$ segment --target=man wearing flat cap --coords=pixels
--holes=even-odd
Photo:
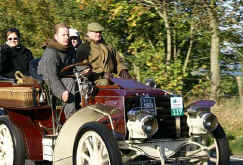
[[[86,62],[90,64],[92,68],[92,71],[96,73],[96,79],[105,79],[103,78],[110,79],[108,78],[112,76],[112,73],[118,74],[121,78],[127,79],[131,78],[131,77],[125,65],[124,64],[124,59],[120,56],[118,52],[109,45],[105,44],[105,43],[102,38],[102,33],[104,30],[103,26],[98,23],[94,22],[89,24],[88,23],[86,37],[84,43],[79,46],[77,50],[77,53],[78,61],[82,62]]]

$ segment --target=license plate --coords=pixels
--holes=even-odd
[[[172,97],[170,98],[171,108],[171,116],[182,116],[184,115],[183,104],[182,97]]]
[[[142,96],[140,100],[141,107],[144,109],[145,109],[150,112],[156,116],[157,114],[156,110],[155,97],[146,96]]]

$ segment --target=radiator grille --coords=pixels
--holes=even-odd
[[[177,134],[176,133],[176,124],[175,117],[171,116],[170,100],[170,96],[168,95],[163,95],[155,97],[156,101],[157,118],[159,126],[159,130],[158,131],[152,138],[176,138]],[[131,97],[127,98],[125,102],[126,106],[126,112],[131,109],[140,106],[140,97],[138,96],[134,96],[136,97]],[[181,134],[180,137],[188,137],[188,128],[186,122],[186,116],[181,116],[180,119]]]

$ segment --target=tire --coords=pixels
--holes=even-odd
[[[73,151],[73,164],[76,165],[121,165],[121,157],[119,149],[116,141],[110,130],[109,130],[103,125],[97,122],[91,122],[82,126],[79,130],[76,136]]]
[[[224,131],[222,127],[220,125],[210,134],[199,137],[195,142],[199,142],[204,146],[207,151],[206,154],[203,152],[201,153],[202,155],[199,154],[198,160],[191,164],[196,165],[229,165],[229,161],[230,153],[228,142]],[[206,158],[199,157],[203,155],[207,155]]]
[[[213,131],[212,134],[214,138],[216,149],[216,156],[217,162],[216,160],[216,165],[229,165],[230,155],[230,151],[228,141],[226,137],[225,133],[222,127],[220,126],[222,125],[219,125],[216,130]]]
[[[1,116],[0,119],[0,164],[3,165],[24,165],[25,163],[25,149],[22,134],[21,134],[19,129],[5,116]]]

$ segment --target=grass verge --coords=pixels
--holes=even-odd
[[[242,106],[240,109],[239,104],[239,100],[236,98],[232,98],[230,99],[225,99],[222,103],[221,105],[213,107],[212,110],[212,111],[217,117],[220,123],[224,129],[227,135],[229,141],[230,147],[232,154],[237,155],[242,155],[243,157],[243,110]]]
[[[234,140],[230,141],[230,147],[232,151],[233,154],[236,155],[241,155],[242,157],[243,153],[243,136],[240,137]]]

